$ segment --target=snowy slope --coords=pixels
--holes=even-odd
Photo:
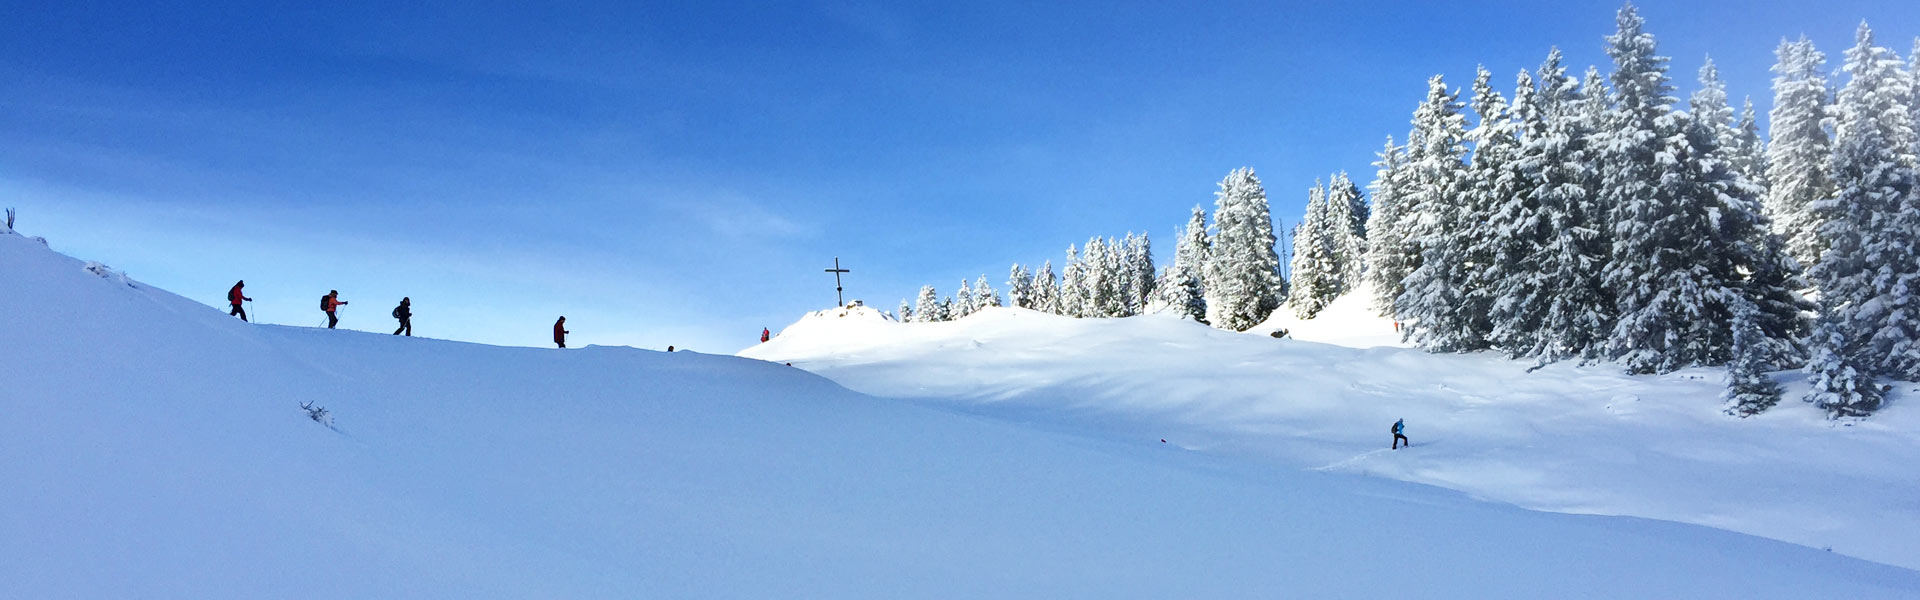
[[[1323,343],[1354,348],[1395,347],[1411,347],[1402,340],[1391,319],[1379,316],[1371,304],[1372,288],[1370,284],[1364,284],[1357,289],[1334,300],[1311,319],[1301,319],[1295,316],[1291,307],[1282,307],[1265,321],[1247,331],[1252,334],[1267,335],[1277,330],[1286,330],[1290,339]]]
[[[955,322],[925,324],[869,323],[843,327],[841,320],[809,318],[743,355],[791,363],[859,391],[1120,441],[1166,439],[1179,446],[1282,468],[1366,474],[1439,486],[1534,509],[1583,514],[1627,515],[1699,524],[1783,540],[1911,568],[1920,567],[1920,482],[1911,466],[1920,462],[1920,419],[1905,403],[1915,385],[1899,385],[1893,407],[1858,425],[1838,426],[1796,399],[1806,386],[1798,373],[1782,373],[1790,398],[1769,413],[1744,421],[1720,414],[1721,370],[1695,369],[1664,376],[1629,377],[1610,366],[1555,365],[1530,374],[1522,364],[1491,355],[1436,355],[1400,348],[1353,348],[1221,331],[1158,315],[1116,319],[1072,319],[1010,308],[990,310]],[[1389,425],[1405,417],[1414,451],[1389,452]],[[1364,322],[1344,297],[1325,315],[1333,321]]]
[[[1227,453],[1188,452],[1154,442],[1075,435],[857,394],[799,369],[741,358],[599,347],[571,350],[505,348],[354,332],[247,325],[166,292],[99,276],[18,236],[0,235],[0,496],[0,596],[24,598],[606,598],[1619,597],[1911,597],[1920,591],[1920,573],[1725,531],[1657,521],[1535,513],[1419,485],[1332,473],[1277,469]],[[308,420],[302,402],[317,402],[336,414],[339,433]]]

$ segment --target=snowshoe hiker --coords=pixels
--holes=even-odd
[[[404,329],[406,336],[411,337],[411,327],[410,320],[411,314],[409,297],[404,297],[392,312],[392,316],[399,320],[399,327],[392,335],[400,335]]]
[[[338,294],[337,290],[330,290],[329,294],[322,297],[321,304],[321,308],[326,315],[328,320],[327,328],[332,329],[336,327],[338,320],[336,312],[338,306],[346,305],[348,302],[338,300],[337,296]]]
[[[561,315],[554,325],[554,342],[562,349],[566,348],[565,341],[565,335],[571,332],[564,328],[565,326],[566,318]]]
[[[771,335],[769,329],[763,327],[763,331],[760,340],[762,343],[769,342]]]
[[[1394,440],[1392,449],[1397,450],[1403,441],[1407,447],[1411,446],[1410,440],[1403,435],[1404,429],[1404,419],[1400,419],[1395,422],[1391,429]]]
[[[228,298],[231,305],[230,317],[237,315],[243,322],[248,321],[248,317],[241,304],[252,299],[243,295],[244,280],[241,280],[229,290]]]

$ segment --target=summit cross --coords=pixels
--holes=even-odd
[[[840,267],[839,260],[836,256],[834,268],[825,270],[825,272],[834,273],[836,282],[836,296],[840,306],[844,307],[845,305],[843,294],[843,288],[841,282],[841,274],[850,272],[851,271]]]

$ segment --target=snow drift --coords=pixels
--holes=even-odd
[[[1745,535],[1668,522],[1531,512],[1421,485],[1331,473],[1281,469],[1231,453],[1188,452],[1153,441],[1074,434],[958,412],[860,395],[799,369],[743,358],[598,347],[574,350],[507,348],[345,331],[249,325],[133,279],[105,278],[20,236],[0,239],[0,540],[0,577],[10,598],[670,597],[674,598],[1125,597],[1910,597],[1920,592],[1920,573]],[[339,431],[316,424],[302,405],[328,408]]]

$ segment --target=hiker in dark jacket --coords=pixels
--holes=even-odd
[[[561,315],[554,325],[554,342],[562,349],[566,348],[565,341],[565,335],[571,332],[564,328],[565,326],[566,318]]]
[[[404,296],[397,307],[393,310],[392,315],[399,320],[399,326],[393,334],[400,335],[404,329],[406,336],[411,337],[411,328],[410,319],[411,315],[410,306],[410,298]]]
[[[1399,419],[1391,428],[1394,440],[1392,449],[1397,450],[1400,444],[1404,442],[1407,447],[1411,446],[1410,441],[1407,437],[1403,435],[1404,429],[1404,419]]]
[[[330,290],[329,294],[323,297],[321,304],[321,308],[328,318],[328,329],[334,329],[339,321],[335,310],[340,306],[348,304],[348,302],[337,299],[338,290]]]
[[[239,316],[243,321],[248,321],[248,317],[242,306],[243,301],[250,301],[252,299],[243,295],[244,280],[241,280],[229,290],[228,298],[231,306],[230,316]]]

